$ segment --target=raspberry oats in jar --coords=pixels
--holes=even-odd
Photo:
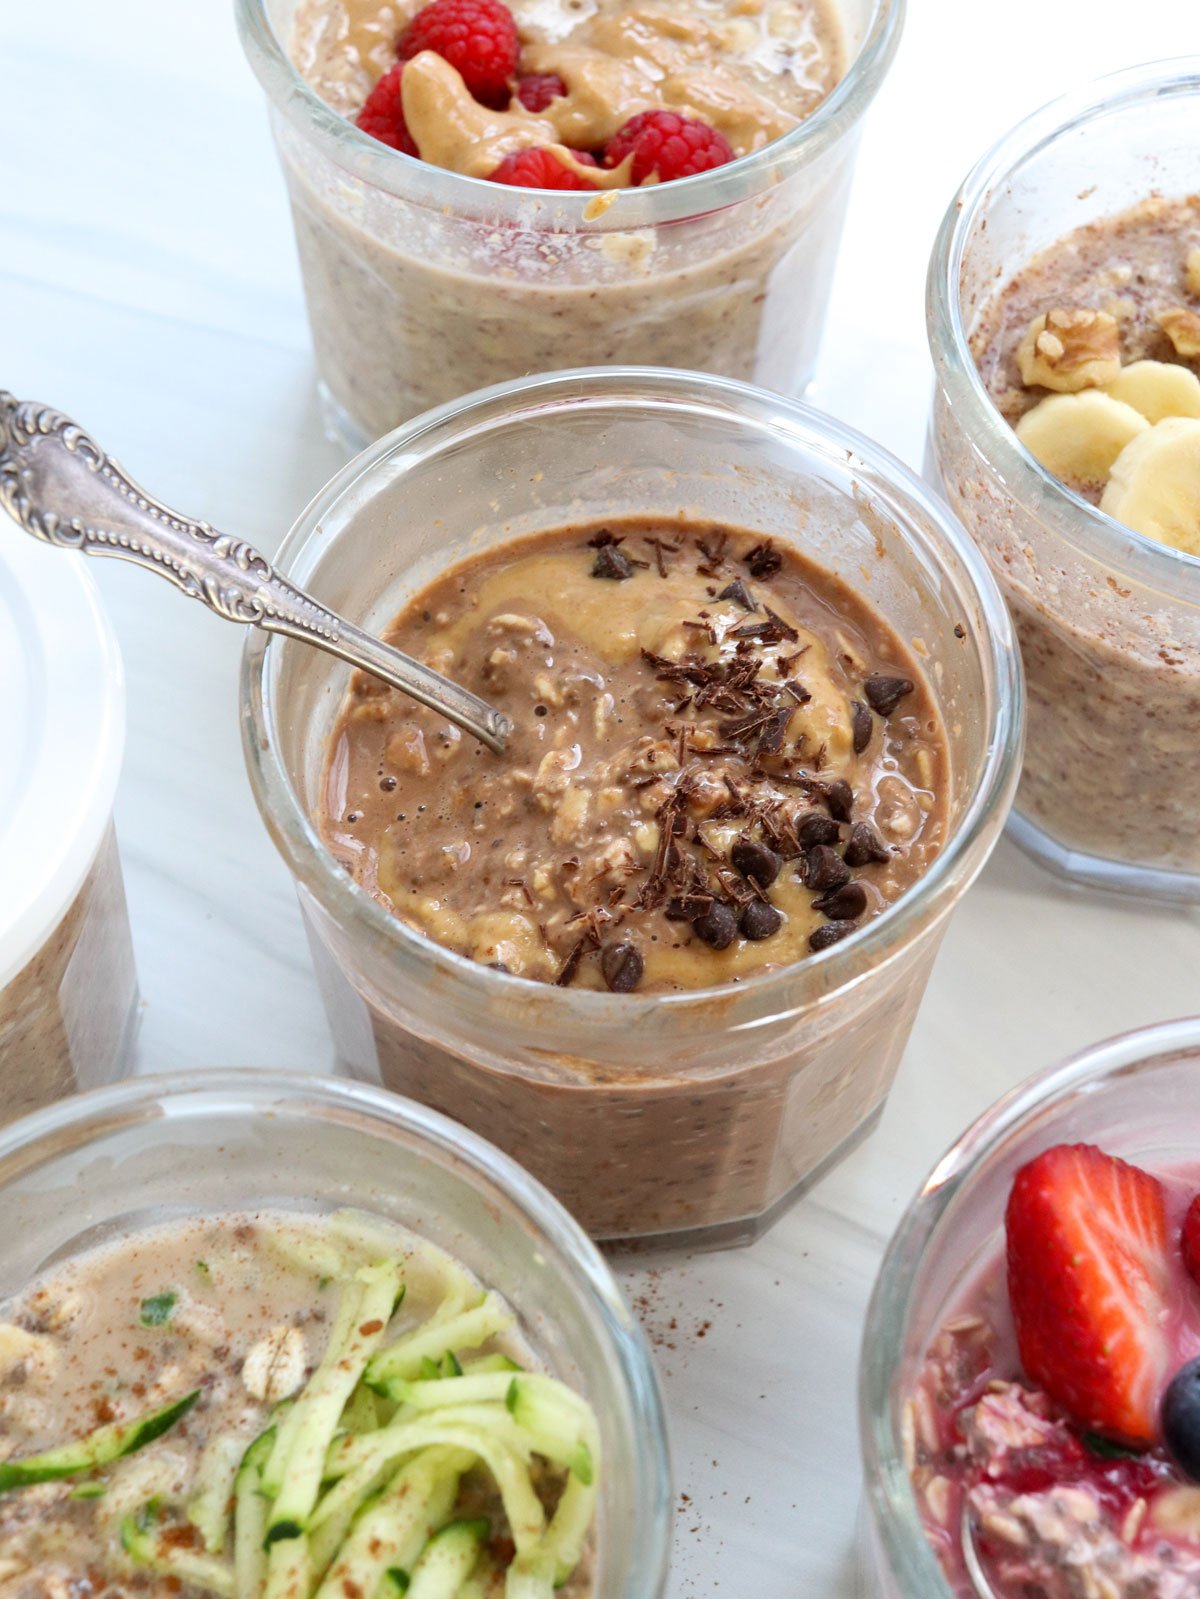
[[[1074,880],[1184,900],[1200,899],[1200,843],[1194,823],[1194,797],[1200,771],[1200,201],[1195,192],[1195,128],[1200,109],[1200,68],[1172,62],[1122,75],[1032,117],[977,168],[946,219],[930,268],[930,336],[938,375],[930,457],[950,502],[993,565],[1016,621],[1027,679],[1030,726],[1013,833],[1043,863]]]
[[[485,755],[416,710],[323,660],[252,642],[247,658],[246,751],[260,806],[295,876],[341,1064],[479,1127],[543,1179],[596,1236],[683,1235],[701,1242],[748,1239],[872,1124],[887,1094],[950,909],[985,859],[1008,803],[1020,733],[1020,691],[1002,604],[976,552],[898,464],[817,414],[721,380],[641,369],[547,377],[469,400],[381,443],[331,484],[281,555],[288,574],[509,708],[519,727],[504,757]]]
[[[291,197],[327,422],[338,436],[357,447],[431,405],[526,372],[633,361],[705,369],[798,393],[811,379],[862,115],[878,88],[898,41],[904,0],[690,0],[685,8],[607,0],[576,6],[520,0],[436,0],[424,7],[377,0],[240,0],[239,16],[248,54],[272,102],[272,122]]]

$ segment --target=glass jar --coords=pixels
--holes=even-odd
[[[930,449],[930,472],[993,566],[1014,616],[1026,673],[1029,717],[1024,769],[1011,828],[1016,841],[1050,869],[1079,882],[1176,899],[1200,901],[1200,833],[1195,824],[1195,795],[1200,782],[1200,560],[1128,530],[1059,482],[1029,454],[994,406],[976,368],[969,342],[984,306],[1032,257],[1078,227],[1121,211],[1153,194],[1183,197],[1196,191],[1200,88],[1200,60],[1153,64],[1110,77],[1035,114],[1011,133],[975,168],[950,208],[935,246],[929,276],[928,321],[936,378]]]
[[[6,755],[0,766],[0,1121],[8,1120],[78,1089],[108,1084],[128,1070],[137,1017],[137,988],[128,914],[113,822],[113,806],[124,747],[126,690],[118,647],[82,558],[48,550],[17,533],[0,541],[0,744]]]
[[[923,1530],[903,1453],[902,1418],[929,1346],[969,1281],[1002,1248],[1005,1205],[1017,1170],[1050,1145],[1088,1141],[1133,1163],[1159,1169],[1194,1161],[1200,1125],[1196,1084],[1200,1073],[1200,1017],[1145,1028],[1101,1043],[1018,1087],[985,1113],[935,1165],[889,1244],[868,1311],[861,1360],[859,1398],[865,1489],[858,1590],[863,1599],[952,1599],[952,1592]]]
[[[526,533],[623,515],[690,515],[790,543],[855,586],[923,656],[951,746],[946,845],[926,875],[890,910],[823,954],[731,986],[665,994],[614,994],[528,982],[443,950],[383,908],[330,855],[315,826],[327,742],[348,677],[328,656],[256,634],[248,640],[243,682],[245,746],[258,805],[295,878],[342,1068],[427,1102],[486,1134],[538,1175],[596,1237],[682,1233],[709,1242],[748,1239],[765,1228],[781,1206],[873,1123],[892,1082],[949,912],[989,855],[1015,783],[1021,720],[1019,674],[1004,604],[976,550],[909,472],[867,441],[803,406],[723,380],[648,369],[608,369],[534,379],[471,397],[400,430],[352,462],[307,509],[279,552],[283,572],[374,632],[382,630],[411,595],[457,558]]]
[[[38,1113],[0,1132],[0,1197],[7,1239],[0,1263],[0,1298],[19,1292],[44,1267],[131,1229],[182,1216],[275,1207],[318,1212],[353,1206],[399,1224],[440,1246],[504,1296],[518,1317],[522,1335],[547,1369],[586,1395],[597,1412],[605,1452],[596,1528],[595,1599],[659,1599],[664,1591],[671,1533],[671,1486],[663,1408],[647,1346],[604,1261],[554,1200],[498,1150],[435,1114],[370,1087],[272,1071],[235,1069],[134,1080]]]
[[[900,36],[904,0],[840,0],[850,68],[834,91],[798,128],[751,156],[690,179],[623,192],[604,210],[590,194],[513,189],[440,169],[385,147],[328,107],[297,72],[288,54],[297,0],[237,0],[243,46],[271,104],[271,124],[290,193],[325,414],[331,436],[356,449],[431,406],[523,373],[630,361],[708,370],[797,394],[812,378],[863,115],[884,79]]]

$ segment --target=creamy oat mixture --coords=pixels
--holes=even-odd
[[[944,841],[947,780],[945,735],[918,666],[884,620],[839,581],[783,546],[726,528],[637,521],[562,530],[511,544],[456,567],[413,599],[386,637],[506,710],[517,729],[501,758],[373,679],[357,676],[330,745],[322,826],[330,847],[371,894],[434,940],[481,963],[538,981],[626,991],[686,989],[736,981],[829,947],[883,911],[921,875]]]
[[[475,1599],[499,1599],[516,1541],[535,1554],[556,1532],[555,1506],[582,1499],[584,1536],[595,1487],[577,1484],[593,1424],[585,1403],[550,1378],[521,1369],[530,1362],[506,1306],[443,1252],[399,1228],[347,1211],[325,1219],[267,1212],[195,1219],[143,1230],[57,1265],[0,1308],[0,1591],[9,1599],[185,1594],[247,1599],[262,1592],[333,1599],[378,1589],[390,1568],[415,1575],[436,1545],[473,1575]],[[561,1441],[522,1432],[540,1403],[565,1406],[581,1437],[569,1440],[570,1474],[537,1452]],[[519,1500],[499,1491],[480,1451],[486,1434],[524,1480],[526,1524],[517,1532],[507,1513]],[[47,1462],[44,1451],[79,1452],[154,1417],[149,1442],[110,1447],[91,1462]],[[587,1553],[565,1586],[573,1599],[591,1592]],[[303,1494],[304,1450],[324,1465]],[[473,1385],[470,1412],[457,1396],[465,1373]],[[553,1578],[529,1592],[552,1594]],[[586,1476],[600,1468],[588,1453]]]
[[[1200,196],[1181,200],[1149,199],[1127,212],[1074,231],[1028,264],[993,304],[972,336],[972,348],[991,397],[1031,452],[1062,481],[1129,527],[1197,556],[1200,549]]]
[[[627,0],[520,0],[512,7],[522,43],[521,74],[558,74],[568,91],[535,115],[516,99],[500,111],[481,106],[471,96],[455,68],[427,50],[405,66],[403,93],[405,121],[424,161],[481,178],[490,175],[506,153],[528,146],[561,146],[588,151],[601,148],[632,115],[660,107],[699,119],[723,134],[737,155],[747,154],[796,126],[831,91],[845,70],[841,26],[830,0],[689,0],[682,5],[629,4]],[[301,73],[334,109],[353,118],[376,81],[396,61],[395,38],[420,6],[382,4],[377,0],[307,0],[297,12],[291,53]]]
[[[1159,1448],[1139,1457],[1105,1449],[1102,1440],[1085,1437],[1056,1404],[1021,1375],[1001,1271],[988,1275],[936,1338],[907,1412],[906,1435],[910,1469],[926,1532],[958,1599],[976,1599],[976,1590],[962,1562],[961,1522],[965,1500],[976,1527],[977,1546],[999,1599],[1193,1599],[1200,1590],[1200,1489],[1189,1483]]]

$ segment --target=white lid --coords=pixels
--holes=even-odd
[[[80,889],[110,822],[124,744],[125,714],[124,676],[119,649],[82,556],[40,545],[0,515],[0,989],[28,963],[57,925]]]

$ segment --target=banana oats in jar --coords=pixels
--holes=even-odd
[[[944,836],[945,736],[916,662],[883,620],[838,580],[771,542],[725,528],[629,521],[538,535],[455,568],[417,595],[389,631],[390,640],[494,702],[517,728],[502,759],[378,681],[359,674],[330,747],[324,827],[332,851],[386,906],[443,945],[520,977],[627,992],[707,987],[799,960],[847,937],[897,899],[934,859]]]
[[[1195,75],[1158,66],[1123,74],[1032,117],[972,174],[945,221],[930,270],[930,336],[938,375],[931,447],[946,496],[993,564],[1018,627],[1028,691],[1029,725],[1015,836],[1042,863],[1078,881],[1172,898],[1200,900],[1200,840],[1194,824],[1194,796],[1200,773],[1200,194],[1196,194],[1195,133],[1200,104]]]

